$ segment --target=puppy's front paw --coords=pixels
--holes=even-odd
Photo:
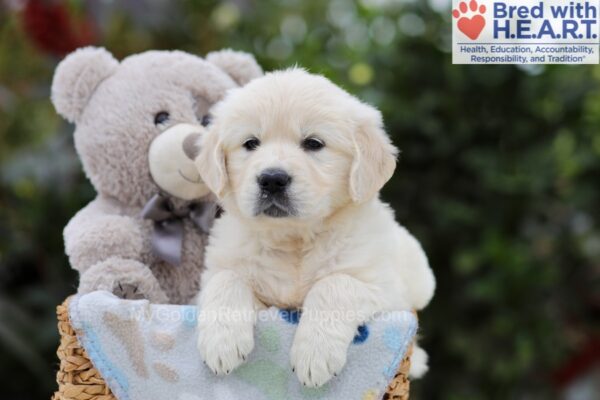
[[[324,331],[317,327],[312,327],[308,324],[305,326],[299,326],[291,349],[290,358],[292,367],[299,379],[305,386],[314,387],[320,387],[339,373],[345,364],[346,360],[346,355],[349,344],[329,333]]]
[[[253,324],[248,322],[213,322],[199,325],[199,334],[197,346],[205,363],[212,371],[218,375],[228,374],[248,358],[247,357],[252,350],[254,345]]]

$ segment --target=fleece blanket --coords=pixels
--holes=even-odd
[[[228,376],[215,376],[203,363],[196,349],[197,326],[196,321],[197,307],[151,304],[145,300],[122,300],[107,292],[100,291],[74,297],[69,303],[69,316],[81,343],[118,400],[233,400],[238,399],[251,400],[380,399],[396,371],[417,329],[417,320],[410,312],[393,312],[377,318],[358,328],[356,336],[348,351],[347,363],[340,375],[321,388],[306,388],[298,381],[289,364],[289,351],[299,316],[297,312],[280,310],[273,308],[260,312],[255,332],[255,347],[247,361]]]

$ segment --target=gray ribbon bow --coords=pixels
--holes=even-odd
[[[171,200],[167,197],[160,194],[156,194],[146,203],[141,214],[144,219],[149,219],[154,221],[153,231],[151,241],[152,249],[155,255],[161,259],[172,265],[180,265],[181,263],[184,228],[183,221],[188,218],[200,231],[206,234],[208,233],[218,212],[218,206],[213,202],[206,202],[198,201],[189,203],[182,207],[176,208]]]

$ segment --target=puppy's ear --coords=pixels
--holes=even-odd
[[[100,83],[114,72],[118,66],[118,62],[105,48],[88,47],[77,50],[67,56],[57,67],[53,79],[51,91],[51,98],[57,112],[70,122],[75,122],[80,116],[92,95]]]
[[[218,198],[222,197],[228,184],[228,176],[226,170],[225,154],[223,146],[216,131],[212,128],[200,141],[201,151],[195,161],[196,166],[204,182],[208,187]]]
[[[381,113],[371,106],[361,103],[357,112],[358,120],[353,138],[354,152],[354,158],[351,169],[349,186],[352,200],[357,203],[363,202],[373,197],[391,177],[395,169],[398,150],[391,142],[383,127],[383,123]]]

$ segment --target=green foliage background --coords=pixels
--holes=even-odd
[[[97,44],[109,48],[118,58],[149,49],[178,49],[200,54],[226,46],[253,52],[267,71],[297,64],[324,75],[383,110],[388,132],[402,152],[397,171],[382,196],[394,206],[398,217],[423,243],[440,284],[433,303],[421,316],[423,342],[431,357],[431,370],[425,379],[414,383],[414,398],[457,399],[557,398],[560,392],[553,374],[598,334],[600,243],[600,68],[594,66],[457,66],[451,65],[449,0],[383,0],[347,1],[253,0],[224,2],[194,0],[182,2],[124,1],[120,2],[68,1],[72,14],[92,19],[98,30]],[[19,1],[0,3],[0,373],[3,399],[43,399],[53,392],[57,342],[54,307],[75,290],[77,277],[69,268],[63,252],[61,231],[69,218],[95,195],[72,149],[72,128],[56,115],[49,101],[49,84],[58,59],[33,45],[21,22]]]

